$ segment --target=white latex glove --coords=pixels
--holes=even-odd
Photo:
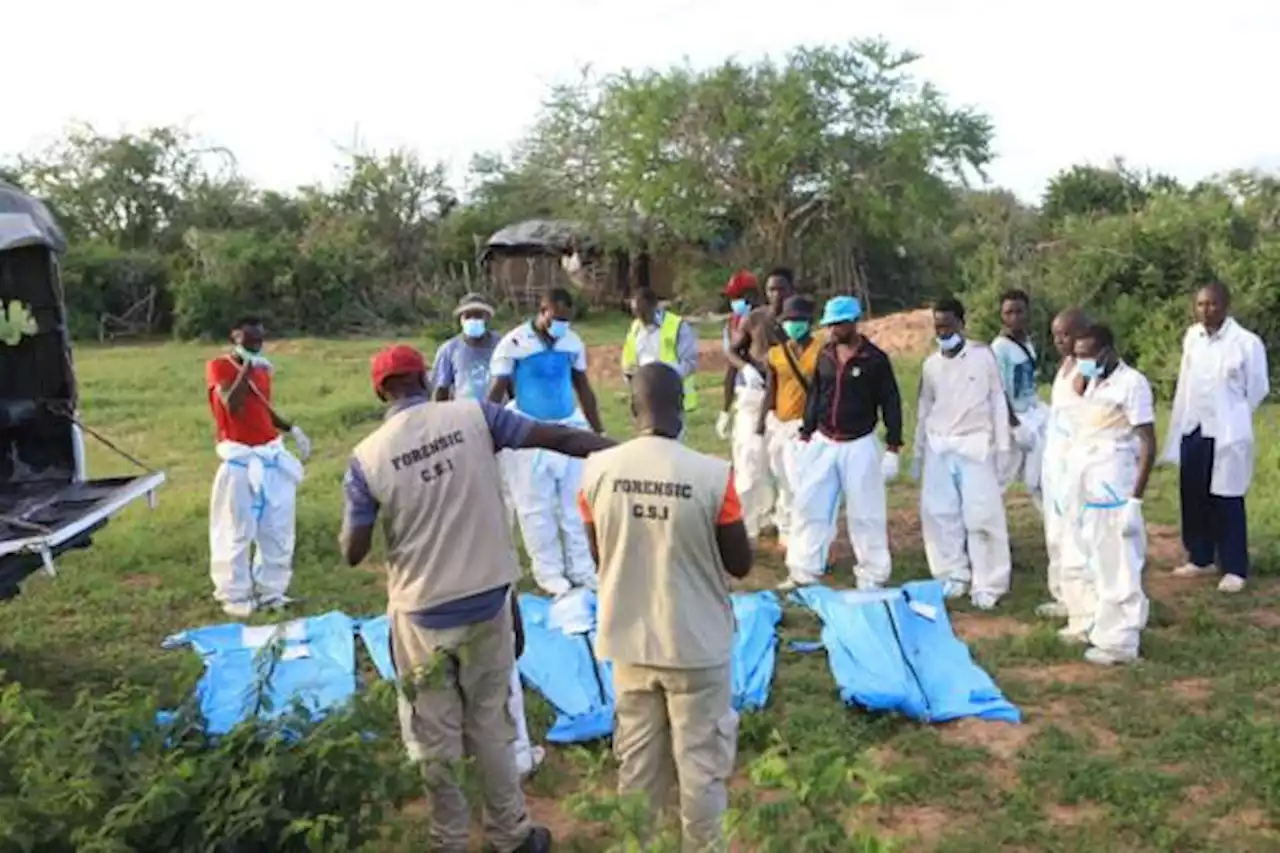
[[[763,390],[766,385],[764,377],[761,374],[754,366],[748,364],[739,370],[739,375],[743,380],[747,388],[754,389]]]
[[[1142,534],[1145,529],[1145,525],[1142,513],[1142,499],[1130,497],[1124,508],[1124,519],[1122,535],[1127,538],[1133,538]]]
[[[886,452],[882,458],[882,462],[881,469],[883,477],[886,483],[895,479],[900,474],[900,461],[898,453],[894,452]]]
[[[291,429],[290,433],[296,446],[300,460],[305,463],[311,454],[312,449],[312,445],[310,440],[300,427],[295,425]]]
[[[728,440],[731,423],[731,412],[723,411],[718,415],[715,427],[717,436],[722,440]]]

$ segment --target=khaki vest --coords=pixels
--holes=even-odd
[[[599,553],[598,652],[601,657],[622,664],[685,669],[705,668],[726,664],[731,658],[735,625],[730,599],[729,579],[719,553],[716,530],[730,476],[728,462],[693,450],[677,441],[648,435],[591,456],[584,463],[582,490],[595,527]]]
[[[493,440],[478,402],[466,400],[420,404],[395,414],[353,451],[379,504],[388,555],[388,611],[415,612],[517,581],[520,573],[499,488],[500,476]]]

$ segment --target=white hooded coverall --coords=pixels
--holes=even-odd
[[[923,368],[914,451],[916,460],[923,459],[920,507],[923,541],[932,576],[970,590],[972,595],[999,598],[1009,591],[1011,579],[1011,555],[997,457],[1010,452],[1011,434],[1006,397],[995,360],[988,346],[968,339],[953,358],[935,352],[926,359]]]
[[[1068,632],[1087,632],[1090,644],[1118,658],[1131,660],[1138,655],[1140,633],[1146,625],[1149,605],[1142,584],[1147,542],[1141,503],[1131,500],[1138,472],[1138,441],[1135,428],[1154,422],[1153,397],[1149,383],[1142,374],[1122,363],[1104,380],[1091,379],[1081,400],[1070,407],[1072,438],[1065,468],[1069,544],[1064,549],[1062,584],[1068,610]]]
[[[739,495],[748,536],[754,541],[762,529],[774,521],[775,487],[770,469],[766,437],[760,436],[757,431],[761,411],[765,403],[765,390],[764,379],[755,368],[748,367],[738,373],[743,382],[735,389],[734,416],[731,447],[735,487]]]
[[[264,445],[252,446],[230,441],[219,441],[215,450],[222,461],[215,475],[210,504],[211,578],[215,588],[215,599],[223,603],[272,603],[284,599],[290,583],[295,542],[296,491],[304,473],[302,464],[285,447],[281,438]]]
[[[1047,586],[1052,600],[1065,605],[1061,576],[1062,558],[1062,543],[1066,530],[1066,486],[1065,467],[1070,453],[1072,421],[1069,407],[1081,400],[1072,387],[1076,373],[1072,364],[1060,368],[1055,376],[1051,391],[1049,415],[1045,429],[1041,470],[1041,504],[1047,559]]]

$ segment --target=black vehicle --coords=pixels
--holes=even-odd
[[[142,476],[89,480],[85,470],[84,429],[78,417],[76,383],[57,257],[67,248],[65,238],[44,204],[10,185],[0,181],[0,601],[16,596],[21,581],[41,567],[54,574],[53,558],[70,549],[90,546],[92,535],[127,504],[152,494],[165,480],[164,473],[147,471]]]

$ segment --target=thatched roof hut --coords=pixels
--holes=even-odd
[[[478,262],[498,290],[513,304],[528,305],[537,301],[548,289],[564,285],[580,290],[590,303],[598,305],[624,302],[635,287],[651,286],[662,295],[670,295],[672,276],[653,269],[648,252],[628,249],[626,245],[642,244],[636,226],[615,228],[606,223],[592,228],[576,221],[536,219],[510,225],[499,230],[486,241],[479,254]],[[609,245],[599,238],[602,233],[624,232],[631,230],[631,239]]]

